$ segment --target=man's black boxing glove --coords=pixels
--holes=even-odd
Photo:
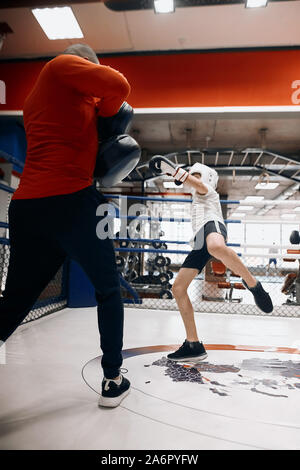
[[[99,116],[97,124],[98,132],[99,144],[94,173],[94,177],[99,180],[101,186],[109,187],[119,183],[134,169],[139,161],[141,154],[141,150],[137,142],[130,136],[125,133],[129,128],[133,115],[133,109],[127,102],[123,102],[118,112],[114,115],[110,117],[103,117]]]
[[[141,150],[139,144],[129,135],[124,134],[111,137],[100,144],[94,172],[94,177],[99,181],[101,186],[106,187],[110,187],[123,181],[133,170],[139,162],[141,154]]]
[[[113,136],[117,135],[126,134],[129,132],[129,127],[131,123],[133,116],[133,109],[127,102],[123,102],[118,112],[114,115],[110,117],[106,117],[98,116],[97,125],[98,133],[98,137],[101,142],[106,140]]]

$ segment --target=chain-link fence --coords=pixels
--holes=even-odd
[[[242,285],[242,280],[229,270],[220,261],[212,259],[207,264],[203,271],[191,283],[188,289],[188,294],[196,312],[229,313],[256,315],[267,315],[260,310],[256,307],[252,293]],[[169,255],[160,253],[144,262],[143,274],[138,274],[137,257],[135,253],[122,253],[117,255],[117,262],[121,273],[136,291],[141,301],[136,307],[143,308],[167,310],[178,310],[177,304],[172,293],[172,286],[180,268],[180,264],[172,264]],[[300,317],[300,273],[298,260],[290,260],[277,259],[276,266],[271,258],[264,263],[257,257],[248,257],[244,259],[244,263],[255,278],[259,281],[272,298],[274,309],[272,313],[268,315],[275,316]],[[123,294],[124,298],[131,298],[124,289]]]
[[[26,323],[62,309],[66,307],[67,303],[67,291],[66,287],[67,283],[67,264],[65,264],[58,272],[41,294],[30,312],[22,323]],[[1,180],[0,185],[0,295],[4,291],[7,274],[10,252],[9,240],[8,221],[8,209],[14,189],[10,187],[7,181]],[[8,174],[11,176],[12,164]]]
[[[188,241],[193,237],[190,220],[190,204],[175,202],[174,207],[170,204],[147,201],[143,203],[145,219],[124,216],[114,219],[114,225],[116,258],[119,272],[135,291],[138,296],[134,299],[132,293],[122,287],[123,298],[126,305],[144,308],[166,310],[179,310],[172,293],[172,286],[182,264],[191,248]],[[246,224],[231,224],[239,230],[230,230],[230,224],[227,224],[229,245],[242,256],[243,262],[255,278],[260,282],[272,298],[274,309],[270,315],[275,316],[300,317],[300,273],[299,268],[300,246],[286,246],[281,243],[287,243],[290,232],[300,227],[296,225],[257,222],[257,225],[252,225],[250,230],[246,231]],[[204,269],[191,283],[188,289],[189,296],[196,312],[231,313],[254,315],[266,315],[256,307],[252,294],[242,285],[242,280],[217,260],[210,260]],[[66,292],[66,266],[56,274],[42,294],[25,321],[30,321],[63,308],[67,305]],[[4,290],[9,258],[9,242],[7,238],[7,228],[1,227],[0,237],[0,289]],[[256,233],[258,241],[269,244],[249,245]],[[121,230],[121,221],[126,220],[126,230]],[[267,239],[272,233],[272,240]],[[279,235],[276,240],[276,229]],[[274,245],[274,239],[279,245]],[[245,243],[233,243],[241,241]]]
[[[127,223],[127,238],[119,239],[119,232],[116,232],[115,242],[116,258],[119,271],[137,292],[141,303],[134,305],[143,308],[170,310],[179,310],[172,293],[172,286],[182,264],[191,248],[189,241],[192,237],[192,230],[190,220],[190,205],[185,202],[179,203],[144,201],[144,215],[148,215],[149,219],[144,218],[138,225],[137,220]],[[270,295],[275,309],[270,315],[276,316],[300,317],[300,272],[299,268],[300,246],[285,246],[293,229],[299,229],[299,223],[289,224],[270,221],[264,222],[258,220],[255,224],[249,225],[241,223],[227,223],[228,235],[228,243],[241,257],[244,264]],[[217,260],[211,260],[197,277],[193,280],[188,289],[188,294],[196,312],[232,313],[255,315],[267,315],[256,307],[252,293],[242,285],[242,279],[233,273]],[[133,297],[123,290],[124,301]],[[251,240],[257,242],[250,246]],[[122,222],[118,221],[118,229]],[[172,220],[165,220],[169,216]]]
[[[30,312],[22,323],[26,323],[37,319],[60,310],[67,306],[67,291],[66,287],[67,283],[67,264],[65,264],[57,273],[40,295],[37,301]],[[9,261],[9,255],[10,251],[9,242],[7,239],[0,239],[0,291],[4,291],[7,274]]]

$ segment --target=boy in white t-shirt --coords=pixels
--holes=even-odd
[[[194,164],[189,172],[175,165],[163,156],[155,156],[150,161],[149,166],[158,174],[166,174],[174,177],[174,179],[190,186],[193,198],[192,205],[193,248],[182,265],[172,287],[172,291],[177,303],[186,331],[186,339],[180,348],[167,356],[170,360],[179,361],[198,361],[206,358],[207,354],[203,344],[199,341],[196,328],[193,308],[187,292],[188,287],[194,278],[202,271],[209,259],[213,257],[219,260],[229,269],[241,277],[245,286],[252,292],[256,304],[263,312],[270,313],[273,309],[272,301],[269,295],[263,288],[260,282],[253,277],[234,250],[226,246],[227,233],[222,214],[219,196],[216,190],[218,179],[218,173],[209,167],[200,163]]]

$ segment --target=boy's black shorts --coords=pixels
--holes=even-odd
[[[220,233],[224,238],[226,243],[227,237],[227,231],[225,225],[220,222],[216,221],[209,221],[202,227],[196,235],[194,239],[195,244],[194,248],[187,256],[181,268],[189,268],[198,269],[199,274],[205,266],[208,261],[212,257],[207,250],[206,238],[209,233]]]

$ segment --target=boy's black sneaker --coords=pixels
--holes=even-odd
[[[248,290],[253,294],[256,305],[264,312],[267,313],[271,313],[273,310],[273,304],[270,296],[264,289],[259,281],[257,283],[253,288],[248,287],[247,283],[243,280],[242,281],[243,283]]]
[[[129,394],[130,390],[130,384],[129,380],[125,378],[121,375],[121,381],[117,379],[117,380],[108,379],[104,378],[102,382],[102,392],[98,401],[99,406],[108,407],[117,407],[125,397]]]
[[[205,359],[207,355],[206,351],[202,342],[189,342],[186,340],[179,349],[173,353],[166,356],[169,360],[181,362],[187,361],[196,363]]]

